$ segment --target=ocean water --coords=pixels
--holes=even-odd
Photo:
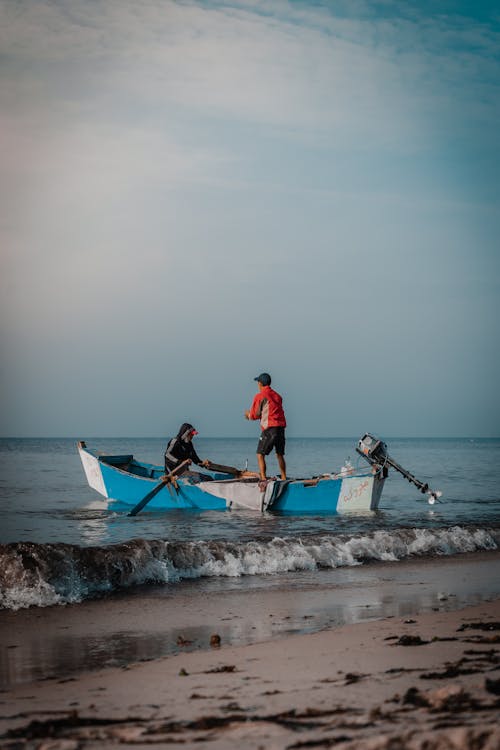
[[[131,519],[125,509],[108,503],[88,487],[76,448],[77,439],[0,439],[0,608],[11,610],[78,602],[150,586],[153,592],[163,585],[180,590],[190,581],[217,581],[218,588],[251,588],[257,579],[260,586],[293,585],[306,574],[309,583],[322,571],[361,567],[380,560],[396,562],[413,557],[451,556],[467,552],[497,549],[500,542],[500,439],[385,439],[390,456],[433,489],[442,492],[441,502],[433,505],[399,474],[391,469],[377,513],[351,516],[277,515],[238,511],[144,511]],[[368,465],[355,451],[357,439],[287,439],[288,475],[302,477],[339,469],[348,457],[355,466]],[[255,439],[196,439],[198,455],[225,464],[256,469]],[[158,439],[86,438],[87,446],[111,453],[132,453],[140,460],[161,464],[165,441]],[[268,459],[268,474],[278,470],[273,455]]]

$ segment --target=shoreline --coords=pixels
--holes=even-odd
[[[318,571],[293,576],[249,577],[245,579],[200,579],[167,586],[140,587],[104,598],[68,605],[0,612],[1,670],[0,689],[6,690],[38,680],[57,678],[67,679],[95,669],[129,666],[143,661],[210,649],[210,637],[216,632],[225,647],[271,642],[278,647],[283,639],[302,634],[333,630],[346,625],[395,617],[411,617],[426,611],[451,611],[500,597],[500,580],[491,573],[500,561],[500,550],[437,558],[414,558],[395,563],[390,562]]]
[[[224,750],[238,746],[240,750],[331,747],[347,750],[493,750],[500,745],[498,714],[500,706],[499,654],[500,598],[451,611],[423,612],[411,618],[392,617],[361,622],[315,633],[283,636],[278,643],[272,641],[179,654],[121,668],[108,668],[66,679],[39,681],[1,694],[0,740],[2,748],[29,747],[74,750],[84,746],[111,747],[121,743],[144,747],[156,744],[194,749],[204,745]]]

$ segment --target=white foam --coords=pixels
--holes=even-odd
[[[393,562],[413,556],[453,555],[459,553],[498,548],[498,532],[454,526],[449,528],[433,529],[418,528],[408,529],[378,530],[369,533],[350,535],[327,535],[298,538],[279,538],[236,543],[220,542],[179,542],[132,540],[127,544],[96,548],[81,548],[64,545],[34,545],[28,550],[11,549],[4,553],[0,562],[0,607],[14,610],[34,606],[42,607],[68,602],[77,602],[104,592],[151,582],[170,583],[201,577],[234,577],[258,575],[277,575],[292,571],[357,566],[370,561],[386,561]]]
[[[4,591],[0,591],[0,608],[9,609],[15,611],[24,608],[28,608],[33,606],[42,607],[51,606],[57,604],[64,603],[63,598],[57,594],[53,587],[43,581],[39,581],[36,585],[30,587],[23,585],[16,585]]]

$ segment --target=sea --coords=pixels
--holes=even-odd
[[[145,509],[135,517],[128,517],[128,507],[107,501],[88,486],[77,450],[77,438],[0,439],[0,631],[6,646],[0,655],[0,690],[18,682],[71,674],[75,671],[157,657],[177,651],[175,627],[184,622],[195,644],[203,644],[212,621],[230,644],[270,639],[282,632],[308,632],[365,618],[415,612],[415,608],[456,607],[500,594],[500,577],[490,562],[500,544],[500,439],[385,438],[388,453],[396,462],[441,495],[435,504],[400,474],[390,468],[378,511],[352,515],[280,514],[238,510],[214,511]],[[355,467],[367,467],[365,459],[356,452],[357,438],[291,438],[287,439],[287,468],[289,477],[307,477],[339,470],[347,460]],[[256,470],[255,439],[196,437],[197,454],[216,463]],[[89,447],[110,454],[133,454],[137,459],[161,465],[166,441],[158,438],[94,438],[81,435]],[[127,601],[134,608],[165,602],[154,634],[141,623],[122,623],[105,637],[96,624],[99,612],[106,623],[109,609]],[[84,629],[63,625],[35,628],[25,642],[6,642],[23,622],[40,622],[63,608],[73,623],[81,607],[93,607]],[[470,554],[486,557],[476,577],[458,574],[451,561]],[[283,591],[290,605],[280,622],[258,604]],[[414,559],[427,565],[426,587],[420,578],[410,585],[403,566]],[[240,602],[239,613],[221,619],[230,597]],[[448,561],[439,577],[432,573],[438,560]],[[268,475],[277,472],[275,456],[268,457]]]
[[[395,461],[442,495],[434,505],[400,474],[390,469],[378,511],[367,514],[350,516],[302,514],[294,515],[259,514],[251,511],[144,510],[135,517],[128,517],[126,507],[108,502],[88,486],[77,451],[77,439],[0,439],[0,608],[13,609],[73,603],[138,586],[181,585],[187,580],[216,578],[240,581],[243,589],[254,576],[265,580],[324,570],[367,565],[377,561],[399,561],[416,556],[446,556],[497,548],[500,541],[500,439],[453,439],[395,438],[386,440],[388,453]],[[367,466],[365,459],[356,452],[356,438],[288,438],[287,443],[287,467],[289,476],[305,477],[338,470],[347,459],[355,466]],[[244,438],[196,438],[198,455],[234,467],[256,469],[255,440]],[[166,441],[156,438],[85,438],[88,446],[107,453],[132,453],[140,460],[161,464]],[[274,456],[268,457],[268,474],[278,471]]]

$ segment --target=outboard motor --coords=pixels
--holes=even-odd
[[[362,456],[373,466],[378,465],[384,468],[390,466],[404,476],[409,482],[414,484],[423,494],[429,494],[428,503],[433,504],[441,496],[441,492],[430,490],[429,485],[421,481],[391,458],[387,452],[387,445],[379,439],[370,434],[366,433],[358,442],[357,451]]]

